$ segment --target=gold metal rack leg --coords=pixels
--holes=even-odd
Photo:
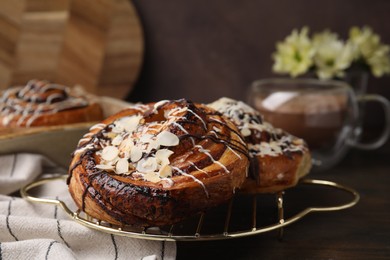
[[[226,236],[227,236],[230,223],[231,215],[232,213],[233,199],[231,199],[228,206],[228,210],[225,221],[224,231],[223,235]]]
[[[168,236],[171,237],[173,236],[173,233],[174,225],[171,225],[168,233]]]
[[[200,232],[203,224],[204,218],[205,213],[203,211],[200,216],[200,217],[197,227],[196,231],[195,236],[198,237],[200,236]]]
[[[257,221],[256,223],[257,219],[257,197],[255,194],[252,199],[252,231],[256,231],[257,227]]]
[[[284,191],[281,191],[276,194],[277,199],[278,215],[279,224],[283,224],[284,222],[284,216],[283,199]],[[278,239],[281,240],[283,239],[284,229],[283,227],[282,227],[278,229],[279,233],[278,234]]]

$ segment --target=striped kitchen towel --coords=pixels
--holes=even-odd
[[[27,154],[0,155],[0,260],[29,259],[146,259],[176,259],[176,244],[172,242],[151,241],[112,235],[87,228],[71,220],[61,209],[53,205],[30,203],[21,198],[17,191],[23,186],[44,174],[56,174],[66,172],[58,168],[41,155]],[[39,191],[39,197],[56,197],[68,204],[74,204],[67,190],[67,186],[63,182],[59,181],[42,187]]]

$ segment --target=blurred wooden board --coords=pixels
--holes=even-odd
[[[143,34],[138,16],[130,0],[19,0],[1,0],[0,5],[0,90],[15,85],[23,85],[29,80],[34,78],[47,80],[71,86],[77,84],[83,85],[88,92],[122,98],[130,91],[139,73],[143,56]]]

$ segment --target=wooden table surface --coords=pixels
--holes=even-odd
[[[278,240],[276,231],[243,238],[218,241],[196,242],[177,242],[177,259],[184,259],[390,259],[390,198],[389,194],[390,188],[390,142],[384,147],[374,151],[351,151],[339,165],[329,171],[322,173],[311,174],[310,178],[330,180],[354,188],[359,192],[361,197],[359,203],[351,208],[340,211],[312,213],[285,228],[283,240]],[[337,201],[336,195],[328,194],[328,199]],[[312,200],[311,196],[305,199]]]

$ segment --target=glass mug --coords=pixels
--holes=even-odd
[[[390,131],[390,104],[387,99],[379,95],[362,95],[356,96],[349,85],[341,81],[324,81],[316,79],[266,79],[253,82],[250,90],[248,103],[262,114],[265,120],[277,127],[305,140],[308,144],[313,156],[313,170],[317,171],[326,170],[337,164],[344,156],[350,147],[354,147],[369,150],[378,148],[387,141]],[[379,102],[385,111],[385,127],[381,135],[375,140],[369,143],[361,143],[360,139],[362,128],[359,106],[361,102],[373,102]]]

